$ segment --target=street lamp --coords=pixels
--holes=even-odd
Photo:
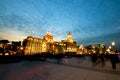
[[[109,49],[111,49],[111,46],[109,46]]]
[[[110,43],[113,45],[111,46],[115,46],[115,42]]]
[[[115,42],[110,43],[112,44],[112,47],[114,50]]]
[[[112,45],[112,49],[115,53],[115,44],[114,40],[111,44]]]

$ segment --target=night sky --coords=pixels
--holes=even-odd
[[[22,40],[31,35],[31,36],[43,38],[44,34],[48,31],[50,31],[54,37],[55,42],[56,41],[60,41],[66,39],[67,37],[68,32],[70,31],[72,35],[74,40],[77,41],[77,44],[96,44],[103,43],[108,44],[112,41],[116,41],[116,45],[120,45],[119,43],[120,41],[120,0],[0,0],[0,38],[9,40],[16,41]]]

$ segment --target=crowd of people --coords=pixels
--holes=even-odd
[[[93,67],[97,65],[99,63],[103,64],[102,65],[103,68],[105,66],[105,62],[109,60],[111,62],[112,68],[113,69],[115,70],[116,68],[116,64],[119,63],[120,63],[119,55],[117,54],[92,54],[91,56],[91,60],[93,64]]]

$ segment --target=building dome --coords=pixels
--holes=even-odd
[[[44,36],[44,38],[42,38],[48,42],[53,42],[53,37],[50,31],[48,31]]]
[[[44,35],[47,35],[52,36],[51,32],[49,31]]]

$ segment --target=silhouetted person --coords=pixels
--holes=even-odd
[[[120,62],[119,61],[119,59],[117,55],[118,54],[110,54],[109,57],[112,65],[112,69],[114,69],[115,71],[116,67],[116,63]]]
[[[106,66],[105,65],[105,59],[104,54],[101,54],[99,57],[101,61],[102,67]]]
[[[95,54],[92,54],[91,57],[92,62],[93,66],[93,68],[96,64],[97,59],[98,61],[98,56],[95,52]]]
[[[57,64],[60,64],[61,62],[62,57],[63,59],[63,55],[64,54],[60,53],[55,56],[57,60]]]

